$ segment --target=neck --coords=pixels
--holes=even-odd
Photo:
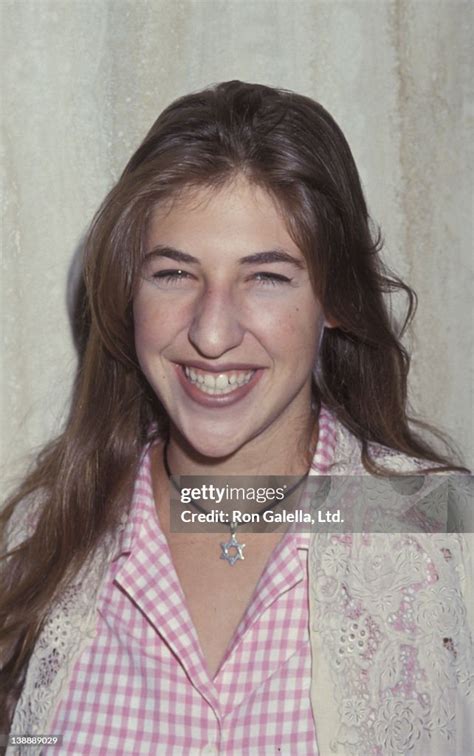
[[[172,427],[167,448],[168,462],[173,475],[268,475],[272,476],[303,475],[308,471],[318,441],[318,424],[314,415],[311,411],[305,419],[299,418],[293,428],[286,426],[283,433],[269,432],[253,439],[229,456],[221,458],[211,458],[201,455],[189,445],[176,428]]]

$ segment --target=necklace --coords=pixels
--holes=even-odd
[[[238,541],[236,534],[238,524],[233,520],[229,523],[230,535],[229,541],[220,544],[221,550],[220,558],[226,561],[231,567],[240,560],[245,560],[243,552],[246,544]],[[266,512],[278,506],[301,486],[308,476],[308,472],[302,476],[286,491],[281,499],[273,504],[264,507],[256,513],[258,518]],[[163,453],[163,461],[165,470],[168,478],[176,491],[181,495],[181,489],[173,479],[168,462],[168,441],[166,441]],[[198,503],[191,498],[191,503],[197,511],[208,516],[209,512]]]

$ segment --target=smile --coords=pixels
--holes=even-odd
[[[234,370],[217,373],[212,373],[193,367],[183,366],[183,371],[188,381],[204,393],[211,396],[222,396],[233,392],[249,383],[255,373],[255,370]]]

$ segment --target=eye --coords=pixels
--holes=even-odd
[[[292,279],[280,274],[268,272],[260,272],[253,275],[254,280],[261,286],[276,286],[286,284],[290,284],[292,281]]]
[[[182,269],[164,269],[151,274],[151,278],[157,285],[162,287],[169,286],[178,286],[185,282],[194,278],[190,273]]]

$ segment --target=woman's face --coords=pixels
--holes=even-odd
[[[190,190],[169,206],[156,209],[150,221],[142,276],[134,302],[135,344],[141,368],[174,424],[193,448],[206,456],[223,457],[235,452],[247,444],[276,443],[284,439],[287,444],[309,418],[311,410],[311,377],[324,320],[321,307],[314,295],[304,257],[289,235],[283,219],[270,195],[241,178],[217,191],[203,188]]]

